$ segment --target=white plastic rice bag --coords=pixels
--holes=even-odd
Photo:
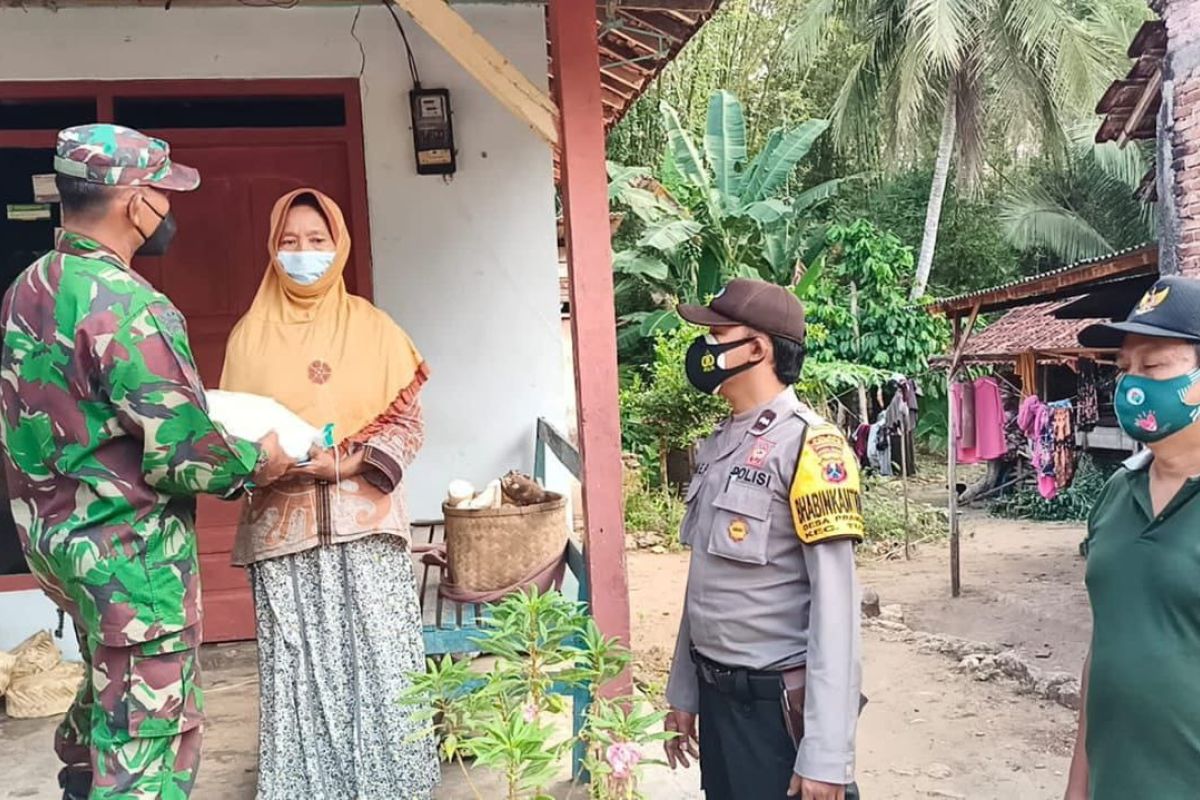
[[[298,461],[305,460],[313,446],[326,447],[332,446],[332,430],[330,425],[323,430],[310,424],[281,404],[271,398],[252,394],[207,389],[206,394],[211,418],[219,423],[232,435],[242,439],[258,442],[271,432],[278,434],[283,451],[290,457]]]

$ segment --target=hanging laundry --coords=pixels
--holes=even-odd
[[[957,462],[961,464],[973,464],[979,461],[975,448],[974,397],[974,388],[971,383],[957,382],[951,385],[950,390],[951,418],[952,428],[950,432],[951,444],[955,449]]]
[[[1069,487],[1075,474],[1075,463],[1077,450],[1072,415],[1072,405],[1070,401],[1063,401],[1048,404],[1051,414],[1051,427],[1053,438],[1053,455],[1056,487],[1061,491]]]
[[[859,462],[860,466],[865,467],[869,466],[868,451],[869,438],[871,426],[865,423],[859,425],[854,436],[854,446],[855,454]]]
[[[974,385],[970,382],[959,382],[952,385],[952,400],[957,410],[955,415],[956,421],[955,433],[957,442],[960,448],[966,450],[973,450],[976,444],[975,439],[975,406]]]
[[[910,409],[905,398],[904,392],[898,388],[884,412],[884,423],[890,432],[911,429]]]
[[[1004,420],[1003,425],[1006,449],[1006,459],[1015,460],[1019,457],[1022,449],[1026,443],[1026,438],[1018,424],[1018,413],[1021,400],[1021,392],[1011,380],[1001,379],[1000,384],[1004,413]]]
[[[1003,458],[1008,451],[1004,433],[1004,406],[998,381],[991,376],[974,380],[975,416],[975,446],[977,458],[982,461],[989,461]]]
[[[1080,358],[1077,365],[1078,375],[1076,421],[1080,431],[1091,431],[1099,422],[1100,418],[1098,394],[1099,375],[1096,363],[1092,359]]]
[[[1042,497],[1048,500],[1052,499],[1058,494],[1058,486],[1055,473],[1054,442],[1050,408],[1035,395],[1030,395],[1022,402],[1018,417],[1018,424],[1028,438],[1030,450],[1030,462],[1036,476],[1038,490]]]
[[[1022,397],[1036,396],[1038,391],[1036,378],[1037,368],[1036,354],[1032,351],[1028,351],[1017,356],[1016,374],[1020,381]]]
[[[911,420],[911,429],[915,430],[918,419],[920,388],[916,380],[912,379],[905,379],[901,386],[901,390],[904,394],[904,398],[910,410]]]
[[[868,442],[868,462],[880,476],[889,477],[893,476],[890,442],[884,422],[880,419],[870,427]]]
[[[878,435],[881,461],[884,445],[886,447],[890,461],[887,472],[879,473],[885,475],[893,475],[906,468],[908,477],[916,474],[916,463],[913,436],[917,423],[916,413],[910,402],[917,398],[914,383],[902,375],[897,374],[887,383],[890,399],[880,417],[882,428]]]

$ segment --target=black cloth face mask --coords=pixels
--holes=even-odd
[[[709,335],[703,335],[696,338],[688,349],[685,361],[685,369],[688,380],[697,390],[706,394],[716,394],[721,386],[729,379],[760,364],[764,359],[748,362],[733,368],[726,368],[723,364],[725,354],[752,341],[757,337],[751,337],[728,343],[719,343]]]
[[[160,223],[148,238],[139,228],[139,234],[143,236],[144,242],[135,252],[134,256],[142,256],[157,257],[165,255],[168,250],[177,231],[177,225],[172,211],[169,210],[165,216],[162,214],[143,198],[141,198],[142,203],[151,210],[160,219]]]

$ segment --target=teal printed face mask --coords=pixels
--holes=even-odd
[[[324,276],[331,266],[337,253],[330,251],[281,251],[277,256],[284,269],[293,280],[302,285],[311,285]]]
[[[1139,376],[1127,375],[1122,376],[1116,386],[1114,401],[1115,410],[1121,427],[1131,438],[1146,443],[1158,442],[1178,432],[1200,420],[1200,405],[1193,405],[1185,399],[1193,387],[1200,382],[1200,368],[1187,374],[1168,380],[1155,380]]]

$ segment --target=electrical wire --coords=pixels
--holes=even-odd
[[[359,3],[356,9],[351,26],[350,33],[357,45],[360,53],[360,69],[358,75],[359,79],[361,80],[365,72],[367,57],[365,47],[361,39],[357,33],[357,27],[363,6]]]
[[[295,7],[299,4],[299,0],[238,0],[241,5],[252,8],[271,8],[290,9]]]
[[[391,0],[380,0],[388,10],[394,21],[404,44],[407,54],[407,60],[415,90],[421,88],[421,83],[418,66],[405,29],[399,16],[396,11],[394,2]]]

